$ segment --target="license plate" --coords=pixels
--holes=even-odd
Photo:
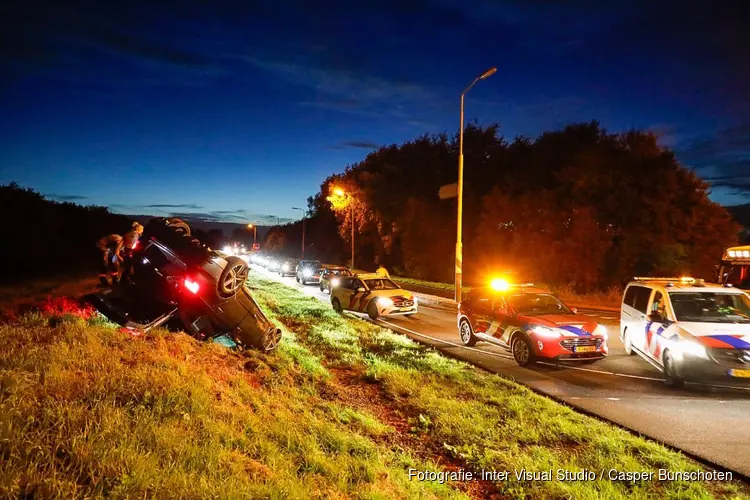
[[[578,353],[585,352],[596,352],[596,347],[594,346],[578,346],[574,347],[574,352]]]
[[[729,375],[734,377],[743,378],[750,378],[750,370],[733,369],[729,371]]]

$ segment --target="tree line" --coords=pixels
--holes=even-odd
[[[689,274],[710,279],[725,247],[736,243],[740,228],[725,208],[709,200],[709,185],[678,162],[672,151],[658,144],[657,137],[648,132],[609,133],[596,122],[569,125],[562,130],[547,132],[533,140],[522,136],[510,142],[498,133],[498,126],[467,126],[464,136],[464,270],[466,282],[480,282],[499,272],[511,271],[520,279],[569,286],[585,291],[622,285],[635,275],[666,275]],[[352,221],[355,229],[355,267],[374,268],[376,261],[385,264],[394,274],[445,282],[453,282],[456,230],[456,199],[439,200],[439,187],[457,181],[458,138],[440,134],[424,135],[402,144],[382,147],[322,182],[319,192],[308,200],[311,215],[306,222],[306,255],[342,262],[348,261]],[[300,222],[272,229],[265,240],[267,249],[291,255],[300,254]],[[347,194],[339,201],[332,196],[336,188]]]

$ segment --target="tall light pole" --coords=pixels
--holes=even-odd
[[[457,196],[457,233],[455,257],[455,302],[460,302],[462,298],[462,219],[463,211],[463,146],[464,124],[464,99],[465,95],[478,81],[486,79],[496,72],[498,68],[492,67],[480,75],[462,92],[460,100],[460,125],[459,146]]]
[[[354,198],[350,199],[351,215],[351,261],[350,268],[354,271],[354,255],[355,251],[354,240],[355,236],[354,215],[354,206],[353,199]],[[345,196],[346,194],[342,189],[338,188],[334,190],[334,194],[341,197]]]
[[[302,219],[302,253],[301,258],[304,259],[305,243],[305,225],[306,221],[307,211],[301,208],[293,207],[292,208],[293,210],[297,210],[302,211],[303,214]]]
[[[254,237],[253,242],[254,246],[257,242],[257,226],[253,224],[248,224],[247,226],[249,230],[250,229],[252,228],[254,232]]]

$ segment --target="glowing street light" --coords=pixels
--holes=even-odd
[[[253,229],[254,233],[254,241],[253,239],[254,246],[257,242],[257,226],[256,226],[253,224],[248,224],[247,227],[249,229]]]
[[[354,205],[353,200],[350,200],[351,214],[351,262],[350,267],[353,271],[354,267],[354,239],[355,235],[354,216]],[[345,197],[347,194],[343,189],[339,188],[334,188],[332,193],[339,197]]]
[[[462,286],[462,228],[463,194],[463,146],[464,124],[464,99],[465,95],[478,81],[486,79],[496,72],[498,68],[492,67],[480,75],[462,92],[460,100],[460,125],[459,148],[457,195],[457,231],[455,261],[455,302],[460,302],[462,298],[461,290]]]
[[[301,258],[304,259],[305,243],[305,227],[306,221],[307,211],[301,208],[293,207],[292,208],[293,210],[297,210],[302,211],[303,215],[302,220],[302,249]]]

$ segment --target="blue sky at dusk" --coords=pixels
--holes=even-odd
[[[0,46],[0,109],[0,184],[14,181],[57,199],[109,206],[122,213],[197,214],[217,220],[271,222],[299,218],[292,206],[303,206],[325,177],[358,161],[377,146],[406,141],[424,133],[456,132],[458,124],[458,97],[465,86],[487,67],[496,66],[499,72],[476,86],[467,97],[467,119],[483,124],[499,123],[506,137],[535,136],[568,123],[596,119],[611,132],[639,128],[655,130],[683,163],[713,183],[713,199],[727,205],[750,202],[750,21],[745,2],[600,2],[577,0],[567,2],[482,0],[455,2],[433,0],[330,2],[200,2],[192,0],[173,2],[13,2],[0,6],[0,26],[8,40]]]

